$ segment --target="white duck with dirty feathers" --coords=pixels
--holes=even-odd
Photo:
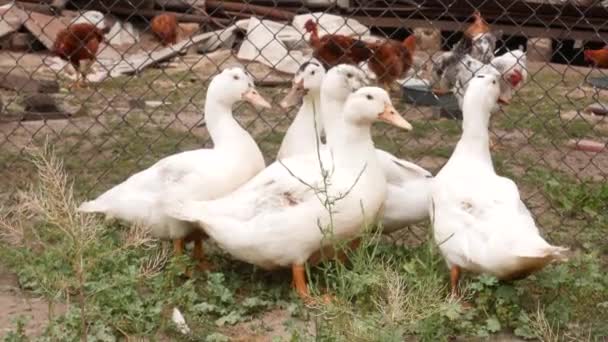
[[[304,264],[315,252],[332,243],[331,237],[345,240],[358,236],[368,222],[372,222],[383,203],[386,195],[386,179],[377,159],[370,129],[373,122],[379,120],[407,129],[412,127],[394,109],[387,93],[380,88],[366,87],[349,96],[341,116],[343,121],[342,130],[339,135],[328,141],[330,153],[320,153],[323,169],[316,156],[300,155],[275,162],[238,190],[223,198],[212,201],[186,201],[168,199],[167,213],[177,219],[197,223],[225,250],[236,258],[266,269],[291,266],[297,291],[304,299],[309,295],[304,280]],[[332,217],[317,189],[327,190],[329,201],[333,198]],[[330,179],[323,178],[326,173]],[[324,230],[330,228],[331,232]]]
[[[430,182],[432,178],[432,174],[423,168],[406,160],[400,159],[389,153],[380,149],[375,149],[378,160],[388,182],[388,189],[382,217],[382,228],[384,233],[390,233],[428,218],[428,207],[430,199]],[[368,83],[365,73],[359,68],[349,65],[339,65],[329,70],[325,77],[321,89],[322,119],[328,143],[339,136],[342,129],[343,122],[336,113],[340,113],[348,96],[354,91]]]
[[[287,109],[302,102],[295,119],[289,127],[283,139],[277,155],[277,160],[282,159],[301,154],[314,153],[321,146],[322,124],[320,117],[321,113],[320,94],[320,89],[325,73],[325,69],[319,61],[314,59],[302,64],[294,76],[292,87],[280,104],[282,108]]]
[[[233,191],[264,169],[265,165],[262,153],[254,140],[247,131],[243,129],[233,117],[232,106],[242,100],[264,107],[270,107],[269,103],[258,94],[254,87],[252,77],[241,68],[231,68],[223,71],[213,78],[208,88],[205,105],[205,119],[207,128],[214,145],[213,149],[200,149],[178,153],[162,159],[147,169],[133,175],[123,182],[109,190],[94,200],[83,203],[78,210],[85,212],[97,212],[128,221],[150,226],[152,234],[158,238],[176,240],[176,252],[180,254],[183,250],[184,239],[196,231],[190,222],[175,219],[165,214],[162,209],[162,203],[165,198],[171,198],[177,200],[205,200],[217,198]],[[195,238],[195,248],[200,249],[200,238]]]
[[[500,73],[479,73],[470,82],[464,99],[463,122],[463,134],[448,162],[434,178],[432,190],[432,203],[430,210],[435,240],[451,271],[452,294],[457,295],[457,284],[461,269],[477,273],[488,273],[500,279],[518,279],[540,269],[552,261],[564,258],[567,248],[552,246],[542,238],[531,214],[522,201],[516,184],[510,179],[499,176],[495,173],[489,148],[489,126],[491,110],[498,100],[500,93]]]

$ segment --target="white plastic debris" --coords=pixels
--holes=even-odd
[[[292,74],[296,72],[305,59],[302,51],[289,51],[283,41],[274,37],[283,37],[293,35],[294,30],[290,26],[266,20],[261,21],[253,16],[249,21],[246,38],[241,45],[237,57],[244,60],[256,61],[280,71]]]
[[[104,16],[101,12],[97,11],[88,11],[81,13],[70,22],[73,23],[87,23],[96,25],[100,29],[104,29],[106,25]]]
[[[106,37],[111,45],[117,46],[124,45],[132,45],[138,42],[140,38],[139,32],[137,30],[130,22],[124,22],[117,21],[112,27]]]
[[[328,14],[321,12],[317,12],[313,13],[305,14],[295,16],[292,23],[292,26],[301,33],[305,34],[304,25],[309,19],[313,19],[317,22],[319,35],[321,37],[327,34],[340,34],[350,36],[365,36],[370,35],[370,31],[367,27],[356,20],[336,15]],[[306,37],[308,40],[308,33]]]
[[[186,323],[184,316],[181,313],[177,308],[174,308],[173,311],[172,316],[172,320],[173,322],[176,326],[179,332],[185,335],[190,333],[190,329]]]
[[[72,65],[72,64],[58,57],[52,56],[54,57],[47,57],[44,62],[49,68],[57,73],[61,73],[65,77],[71,80],[76,80],[77,78],[76,71]],[[87,82],[96,83],[100,82],[106,78],[108,74],[104,67],[99,64],[100,63],[95,62],[87,74]]]
[[[170,104],[170,102],[159,101],[155,100],[147,100],[149,101],[145,101],[145,105],[152,108],[156,108],[161,106]]]
[[[0,11],[7,10],[11,9],[11,8],[15,7],[15,5],[14,1],[12,1],[8,3],[1,6],[0,7]]]

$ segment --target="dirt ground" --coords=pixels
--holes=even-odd
[[[5,266],[0,263],[0,339],[4,339],[7,333],[14,330],[16,327],[15,320],[19,318],[25,319],[25,327],[24,331],[26,335],[31,337],[40,336],[43,332],[49,321],[49,304],[42,298],[37,298],[21,290],[18,282],[17,275],[7,270]],[[53,311],[55,315],[65,312],[65,305],[58,304],[53,307]]]

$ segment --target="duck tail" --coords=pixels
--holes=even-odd
[[[570,249],[566,247],[556,246],[550,246],[546,248],[545,249],[544,253],[551,258],[552,261],[558,261],[563,262],[568,260],[569,259],[569,255]]]
[[[91,201],[87,201],[82,203],[77,209],[77,211],[90,213],[103,212],[105,211],[105,209],[97,200],[93,200]]]
[[[548,262],[557,261],[568,261],[568,256],[569,248],[558,246],[554,246],[547,243],[546,241],[542,240],[542,242],[536,246],[529,245],[528,247],[521,246],[517,252],[517,256],[524,258],[537,259],[543,259]]]

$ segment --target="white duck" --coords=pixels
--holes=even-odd
[[[382,217],[383,233],[390,233],[414,223],[420,222],[428,217],[428,208],[430,200],[431,173],[417,165],[394,156],[380,149],[376,149],[377,158],[384,172],[388,182],[388,189]],[[321,86],[322,119],[327,141],[331,145],[331,140],[339,136],[342,129],[343,122],[336,113],[340,113],[348,96],[355,90],[367,83],[366,74],[360,69],[351,65],[339,65],[329,70]]]
[[[128,221],[150,226],[152,234],[158,238],[174,240],[175,253],[179,254],[183,253],[185,240],[195,240],[194,254],[203,266],[202,241],[203,235],[188,222],[177,220],[163,214],[161,206],[165,197],[183,200],[203,200],[214,199],[227,194],[236,189],[264,169],[265,165],[263,156],[255,141],[238,123],[233,117],[232,106],[237,102],[243,100],[264,107],[270,107],[269,103],[261,97],[255,89],[251,76],[240,68],[228,68],[213,78],[208,88],[205,105],[205,122],[214,145],[213,149],[200,149],[178,153],[162,159],[149,168],[131,176],[125,181],[109,190],[94,200],[83,203],[78,210],[85,212],[97,212]]]
[[[320,140],[322,129],[322,123],[320,120],[321,111],[320,94],[321,83],[325,74],[325,70],[321,63],[314,59],[302,64],[294,76],[292,87],[286,97],[281,101],[280,106],[286,109],[298,104],[301,100],[302,104],[294,120],[288,129],[284,137],[276,159],[278,160],[301,154],[314,153],[321,144]]]
[[[463,134],[448,162],[434,178],[430,211],[436,241],[451,271],[451,286],[453,295],[458,295],[457,286],[461,269],[477,273],[488,273],[505,280],[521,278],[540,269],[552,261],[563,258],[567,248],[552,246],[542,238],[531,214],[522,201],[516,184],[509,179],[497,175],[493,167],[489,146],[489,135],[488,128],[492,109],[499,99],[501,74],[497,72],[477,73],[470,82],[464,99],[463,122]]]
[[[305,299],[309,298],[304,272],[304,263],[316,252],[332,243],[332,238],[349,239],[358,235],[366,223],[374,219],[384,200],[386,193],[386,179],[378,163],[371,136],[370,127],[375,120],[382,120],[406,129],[412,128],[394,109],[387,93],[379,88],[370,87],[360,89],[349,97],[342,114],[342,132],[329,142],[332,153],[321,153],[323,171],[316,156],[300,155],[275,162],[242,187],[226,197],[212,201],[174,201],[168,198],[167,213],[177,219],[196,222],[224,249],[236,258],[266,269],[291,266],[297,293]],[[324,203],[325,198],[317,189],[326,189],[329,200],[333,201],[332,216]],[[329,179],[324,179],[323,174],[328,175]]]

